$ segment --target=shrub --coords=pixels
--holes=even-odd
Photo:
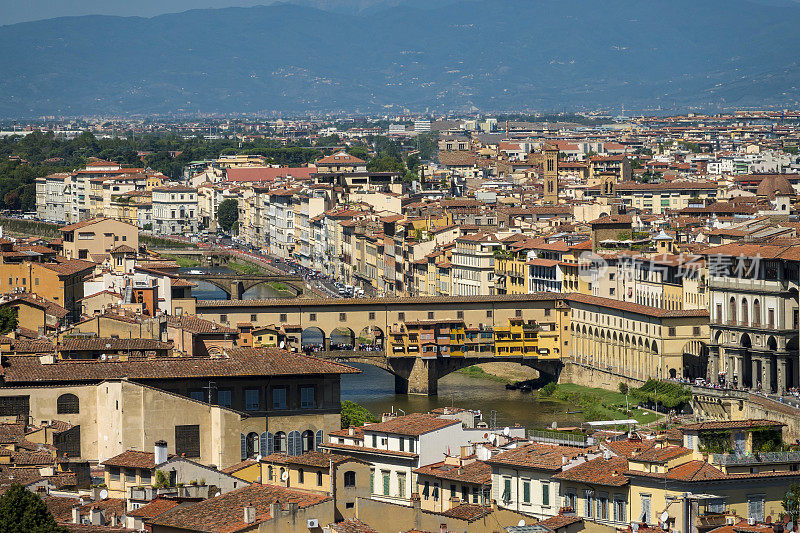
[[[554,382],[550,382],[545,385],[539,390],[539,396],[545,398],[553,396],[557,389],[557,384]]]

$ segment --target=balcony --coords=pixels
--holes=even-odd
[[[777,463],[781,464],[790,463],[800,463],[800,451],[789,451],[787,452],[758,452],[746,455],[730,454],[713,454],[712,462],[715,464],[730,466],[739,465],[748,465]]]
[[[777,293],[788,291],[792,286],[797,287],[797,283],[790,282],[789,280],[765,280],[745,278],[717,277],[709,277],[709,288],[717,290],[740,292]]]

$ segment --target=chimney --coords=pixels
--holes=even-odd
[[[103,519],[101,510],[97,508],[93,507],[90,510],[90,521],[92,525],[103,525]]]
[[[154,459],[155,465],[159,465],[167,461],[167,445],[166,441],[162,440],[157,440],[154,445]]]
[[[412,493],[411,498],[412,507],[415,511],[419,511],[421,506],[421,502],[419,493],[415,492],[416,493]]]
[[[76,506],[72,508],[72,523],[75,524],[80,524],[80,506]]]
[[[256,512],[254,507],[249,503],[244,507],[244,522],[247,524],[251,524],[255,523],[256,517]]]
[[[276,501],[277,502],[272,502],[270,505],[270,514],[273,519],[279,517],[282,509],[282,507],[280,503]]]
[[[355,430],[354,426],[350,425],[348,429],[348,435],[350,436],[354,436],[355,434]]]

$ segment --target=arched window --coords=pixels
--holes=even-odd
[[[310,430],[305,430],[302,435],[302,452],[304,453],[309,451],[313,451],[315,447],[315,436],[314,432]]]
[[[757,298],[753,302],[753,315],[752,322],[754,326],[760,326],[761,311],[760,302]]]
[[[731,296],[729,303],[729,311],[728,322],[732,324],[736,322],[736,305],[735,298]]]
[[[247,434],[246,439],[246,456],[249,458],[255,458],[258,453],[259,449],[259,438],[257,433],[252,432]]]
[[[287,440],[285,432],[277,432],[274,436],[274,453],[286,453],[287,449]]]
[[[58,397],[57,402],[57,414],[79,414],[79,400],[76,395],[67,393],[62,395]]]
[[[346,471],[344,474],[344,486],[347,487],[355,487],[356,485],[356,473],[353,471]]]
[[[747,299],[743,297],[741,304],[741,320],[743,325],[748,325],[748,306]]]

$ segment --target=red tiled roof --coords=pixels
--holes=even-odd
[[[154,459],[155,456],[153,452],[149,452],[136,450],[127,450],[102,462],[103,466],[110,466],[145,469],[154,469],[156,465]]]
[[[413,436],[418,436],[430,432],[461,423],[459,420],[437,418],[436,416],[425,413],[415,413],[390,419],[384,422],[365,425],[362,429],[366,432],[373,432]]]
[[[493,511],[491,506],[486,506],[475,504],[463,503],[440,514],[447,517],[466,521],[471,523],[492,513]]]
[[[255,508],[255,525],[274,518],[271,514],[271,504],[278,503],[284,507],[289,503],[296,503],[301,509],[317,505],[329,500],[329,496],[298,491],[274,485],[253,484],[201,502],[174,508],[149,522],[153,525],[171,528],[201,531],[211,533],[230,533],[253,528],[254,524],[244,523],[243,508],[248,505]]]
[[[563,471],[553,476],[554,479],[575,481],[590,484],[596,484],[608,486],[623,486],[628,483],[628,478],[622,474],[627,470],[628,464],[627,460],[623,457],[612,457],[610,460],[599,457]]]
[[[180,328],[195,334],[237,334],[238,330],[207,320],[198,317],[193,315],[183,314],[179,316],[170,315],[167,319],[167,325],[171,327]]]
[[[83,381],[98,381],[106,379],[119,379],[126,376],[130,379],[175,379],[196,377],[305,375],[361,373],[357,368],[346,365],[274,348],[236,348],[228,352],[228,357],[171,357],[123,361],[115,360],[106,361],[86,360],[59,360],[51,364],[42,364],[39,357],[19,356],[5,358],[3,362],[3,375],[5,383]]]
[[[229,182],[241,182],[245,183],[252,182],[270,181],[279,178],[290,176],[298,178],[309,178],[318,171],[315,167],[243,167],[241,168],[231,168],[226,171],[226,180]]]
[[[424,475],[450,480],[480,484],[487,484],[491,482],[491,467],[483,461],[474,461],[463,466],[449,465],[443,461],[420,467],[414,470],[417,474]]]
[[[564,463],[565,459],[569,460],[579,456],[587,452],[587,450],[579,448],[533,443],[503,452],[486,461],[489,465],[507,465],[533,468],[549,470],[560,470]]]

